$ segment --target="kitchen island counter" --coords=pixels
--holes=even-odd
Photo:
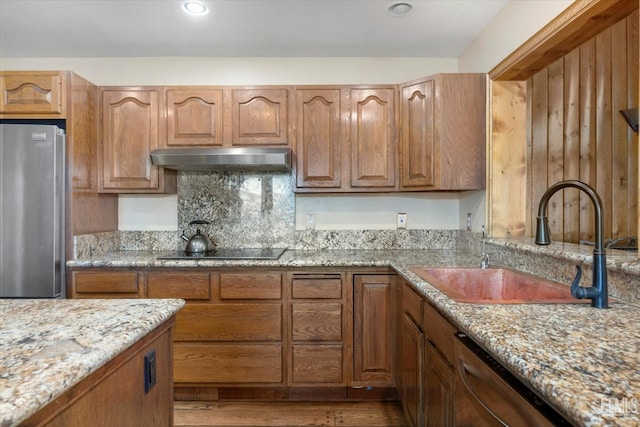
[[[185,302],[177,299],[157,300],[67,300],[45,299],[7,299],[0,302],[0,425],[4,427],[17,425],[57,399],[77,384],[172,318]]]
[[[391,267],[417,289],[455,325],[467,333],[506,367],[572,422],[581,426],[640,426],[640,331],[637,327],[640,322],[640,305],[620,299],[607,310],[593,308],[586,304],[536,304],[494,305],[456,303],[410,270],[416,267],[477,267],[480,258],[463,251],[448,250],[320,250],[316,251],[287,251],[276,261],[157,261],[158,252],[123,251],[92,259],[71,261],[68,265],[75,268],[89,267],[202,268],[247,267],[275,268],[322,267],[350,268],[357,267]]]

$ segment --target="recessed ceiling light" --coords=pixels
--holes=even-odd
[[[412,3],[406,2],[398,2],[391,4],[388,8],[388,12],[391,16],[400,17],[409,15],[413,10],[414,7]]]
[[[192,0],[188,0],[183,3],[182,7],[184,11],[188,13],[193,15],[200,16],[208,14],[209,10],[207,6],[203,2],[199,1]]]

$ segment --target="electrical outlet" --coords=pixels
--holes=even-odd
[[[407,213],[398,213],[397,216],[397,228],[400,229],[406,229],[407,225]]]
[[[306,216],[306,229],[309,230],[315,230],[315,214],[313,213],[307,213]]]
[[[471,230],[472,220],[472,213],[467,213],[466,228],[469,232]]]

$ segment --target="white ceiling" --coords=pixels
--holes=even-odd
[[[212,12],[202,17],[187,16],[181,9],[181,0],[0,0],[0,57],[139,57],[162,56],[229,57],[457,57],[509,0],[408,0],[416,7],[407,17],[391,17],[386,9],[395,0],[205,0]]]

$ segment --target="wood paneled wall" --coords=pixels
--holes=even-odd
[[[584,182],[595,188],[604,203],[605,239],[638,235],[638,134],[633,132],[622,116],[620,110],[638,106],[638,75],[639,53],[638,10],[629,16],[567,54],[530,78],[526,83],[527,134],[526,159],[526,208],[528,213],[524,226],[526,236],[535,234],[535,222],[539,200],[549,186],[561,180],[576,179]],[[593,207],[587,196],[575,189],[566,189],[551,198],[548,208],[549,223],[554,241],[576,242],[580,240],[594,241],[594,228]]]

